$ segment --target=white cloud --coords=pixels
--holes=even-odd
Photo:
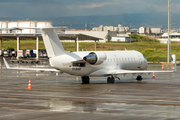
[[[179,8],[180,4],[180,3],[176,3],[178,4],[172,4],[171,9],[172,13],[180,13],[180,6]]]
[[[156,10],[154,11],[163,12],[167,12],[168,11],[168,7],[163,5],[152,5],[152,9]]]
[[[74,6],[76,5],[65,6],[70,9],[76,8],[85,9],[89,9],[102,7],[107,5],[111,5],[113,3],[107,2],[109,3],[92,3],[84,5],[80,5]]]
[[[80,8],[89,8],[102,7],[107,5],[111,5],[113,3],[91,3],[93,4],[83,5],[77,6]]]

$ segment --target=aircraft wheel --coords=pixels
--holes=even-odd
[[[111,83],[111,77],[108,77],[107,79],[107,83]]]
[[[114,77],[108,77],[107,79],[107,83],[114,83],[115,81]]]
[[[142,76],[140,75],[138,75],[136,79],[138,81],[142,81]]]
[[[82,84],[89,84],[90,78],[89,80],[89,76],[83,76],[81,77],[82,79]]]
[[[113,76],[111,79],[111,83],[115,83],[115,78]]]
[[[89,84],[90,79],[89,76],[86,76],[86,84]]]

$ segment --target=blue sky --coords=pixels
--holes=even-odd
[[[42,17],[52,17],[73,16],[79,16],[98,15],[114,15],[119,14],[140,13],[151,13],[155,12],[158,13],[163,12],[167,12],[167,10],[168,0],[0,0],[0,17],[11,17],[24,16],[29,17],[27,16],[33,17],[37,17],[35,16]],[[175,13],[180,13],[180,0],[172,0],[172,12]]]

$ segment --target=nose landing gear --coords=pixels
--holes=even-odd
[[[82,84],[89,84],[90,78],[89,80],[89,76],[83,76],[81,77],[82,79]]]

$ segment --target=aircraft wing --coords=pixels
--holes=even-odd
[[[11,68],[5,59],[6,58],[3,58],[5,65],[7,69],[16,70],[25,70],[38,71],[45,72],[43,71],[54,72],[61,72],[59,70],[55,69],[50,69],[36,68]]]
[[[151,70],[153,71],[141,70],[143,71],[137,70],[139,71],[135,70],[111,70],[109,71],[105,74],[110,75],[120,75],[133,74],[145,74],[158,73],[162,73],[173,72],[175,71],[159,71],[153,70],[155,71]]]

